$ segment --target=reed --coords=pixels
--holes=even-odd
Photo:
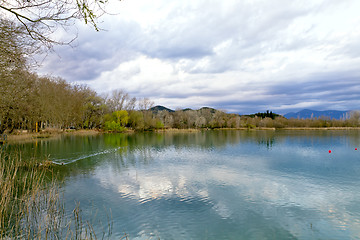
[[[58,184],[53,173],[53,166],[50,161],[45,160],[39,161],[35,159],[27,161],[22,161],[20,153],[7,154],[0,150],[0,239],[97,239],[97,236],[90,222],[82,220],[79,203],[73,211],[73,216],[69,218],[65,213],[63,201]],[[112,225],[109,220],[107,234],[102,233],[102,239],[110,238]]]

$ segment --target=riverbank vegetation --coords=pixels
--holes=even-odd
[[[66,215],[61,193],[59,181],[56,181],[55,167],[50,161],[34,159],[23,161],[20,153],[14,153],[8,154],[0,149],[0,239],[98,239],[97,234],[94,230],[91,222],[82,220],[80,205],[77,205],[70,216]],[[102,239],[111,237],[111,218],[101,234]],[[127,239],[126,235],[121,239]]]
[[[0,201],[0,239],[14,238],[15,237],[32,239],[37,237],[43,231],[49,232],[50,229],[54,231],[58,228],[57,215],[63,215],[59,209],[58,193],[55,188],[49,187],[47,192],[42,186],[46,185],[45,174],[49,167],[45,162],[41,163],[34,160],[25,162],[21,160],[20,156],[14,153],[10,155],[0,152],[0,190],[1,194]],[[48,216],[42,216],[43,214]]]

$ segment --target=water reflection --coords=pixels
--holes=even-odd
[[[360,239],[360,170],[359,153],[353,149],[359,142],[359,131],[205,131],[193,133],[172,133],[112,134],[88,137],[66,137],[59,140],[23,146],[32,155],[50,154],[53,161],[65,161],[65,165],[57,168],[65,180],[64,192],[67,206],[71,211],[75,200],[80,200],[86,218],[92,211],[85,211],[91,207],[104,208],[111,208],[114,224],[114,240],[126,232],[134,239],[148,239],[153,236],[163,239]],[[96,217],[100,219],[106,217],[101,211]],[[333,153],[329,154],[327,149],[332,149]]]

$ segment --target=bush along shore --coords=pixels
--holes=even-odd
[[[100,132],[123,132],[168,130],[169,131],[190,129],[191,130],[226,129],[341,129],[360,128],[360,115],[355,112],[347,119],[338,120],[338,119],[317,118],[307,119],[287,119],[281,116],[270,117],[262,116],[242,116],[235,114],[230,114],[213,109],[205,108],[206,109],[184,111],[180,110],[175,112],[161,111],[156,112],[149,110],[144,111],[130,110],[124,110],[116,111],[104,115],[102,119],[98,124],[90,128],[78,125],[75,127],[65,127],[43,123],[39,124],[36,121],[35,125],[40,125],[40,127],[23,126],[18,128],[6,128],[1,135],[5,134],[9,136],[13,139],[20,138],[25,135],[31,133],[34,138],[47,138],[61,134],[96,134]]]

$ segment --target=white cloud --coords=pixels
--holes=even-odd
[[[153,1],[135,0],[112,3],[111,10],[119,14],[115,16],[106,16],[102,27],[109,31],[100,33],[89,32],[80,26],[79,44],[75,50],[60,49],[59,54],[62,58],[61,66],[53,55],[47,59],[42,70],[63,76],[72,81],[86,82],[100,92],[118,88],[122,88],[137,97],[149,97],[159,104],[171,107],[199,107],[203,105],[210,105],[239,112],[266,110],[261,108],[276,109],[285,111],[305,106],[323,108],[328,102],[342,110],[354,108],[359,102],[353,101],[348,104],[337,93],[343,87],[326,89],[317,93],[307,90],[307,85],[330,86],[332,81],[359,77],[360,49],[357,44],[360,40],[360,17],[357,11],[360,7],[360,1],[334,1],[328,0],[306,1],[288,1],[282,0],[270,1],[173,1],[157,0]],[[299,87],[296,92],[286,92],[292,84]],[[358,82],[352,81],[352,89],[359,86]],[[360,100],[360,94],[351,93],[356,97]]]
[[[359,234],[359,222],[355,221],[355,216],[350,214],[345,208],[358,198],[359,193],[350,190],[344,191],[342,186],[325,174],[322,179],[307,178],[300,172],[292,172],[287,169],[277,169],[269,159],[263,156],[249,156],[245,154],[234,156],[218,155],[212,151],[208,152],[194,149],[191,155],[185,154],[177,149],[171,147],[167,148],[146,151],[150,159],[156,159],[157,165],[154,169],[150,168],[144,169],[130,166],[120,172],[112,170],[110,165],[104,168],[97,170],[94,176],[105,188],[114,190],[113,199],[125,196],[139,204],[164,199],[172,199],[177,201],[196,200],[204,205],[208,205],[220,218],[238,220],[238,206],[235,200],[248,202],[247,209],[255,212],[266,217],[268,209],[273,209],[279,206],[287,210],[283,212],[269,213],[278,224],[286,224],[291,233],[298,236],[302,230],[295,227],[302,223],[302,215],[309,211],[322,216],[326,220],[321,223],[324,230],[341,225],[345,226],[344,230],[350,229]],[[287,156],[288,152],[293,152],[293,162],[308,156],[321,160],[313,162],[309,165],[315,168],[319,165],[324,166],[321,158],[315,157],[323,153],[314,151],[306,146],[295,148],[291,145],[282,147],[277,151],[280,155],[275,165],[281,163],[281,156]],[[224,191],[227,187],[231,188],[235,203],[214,190],[214,186],[221,186]],[[172,164],[168,165],[164,163],[169,155],[172,155]],[[214,161],[220,161],[213,166]],[[121,195],[115,195],[116,191]],[[301,217],[292,217],[297,215]]]

